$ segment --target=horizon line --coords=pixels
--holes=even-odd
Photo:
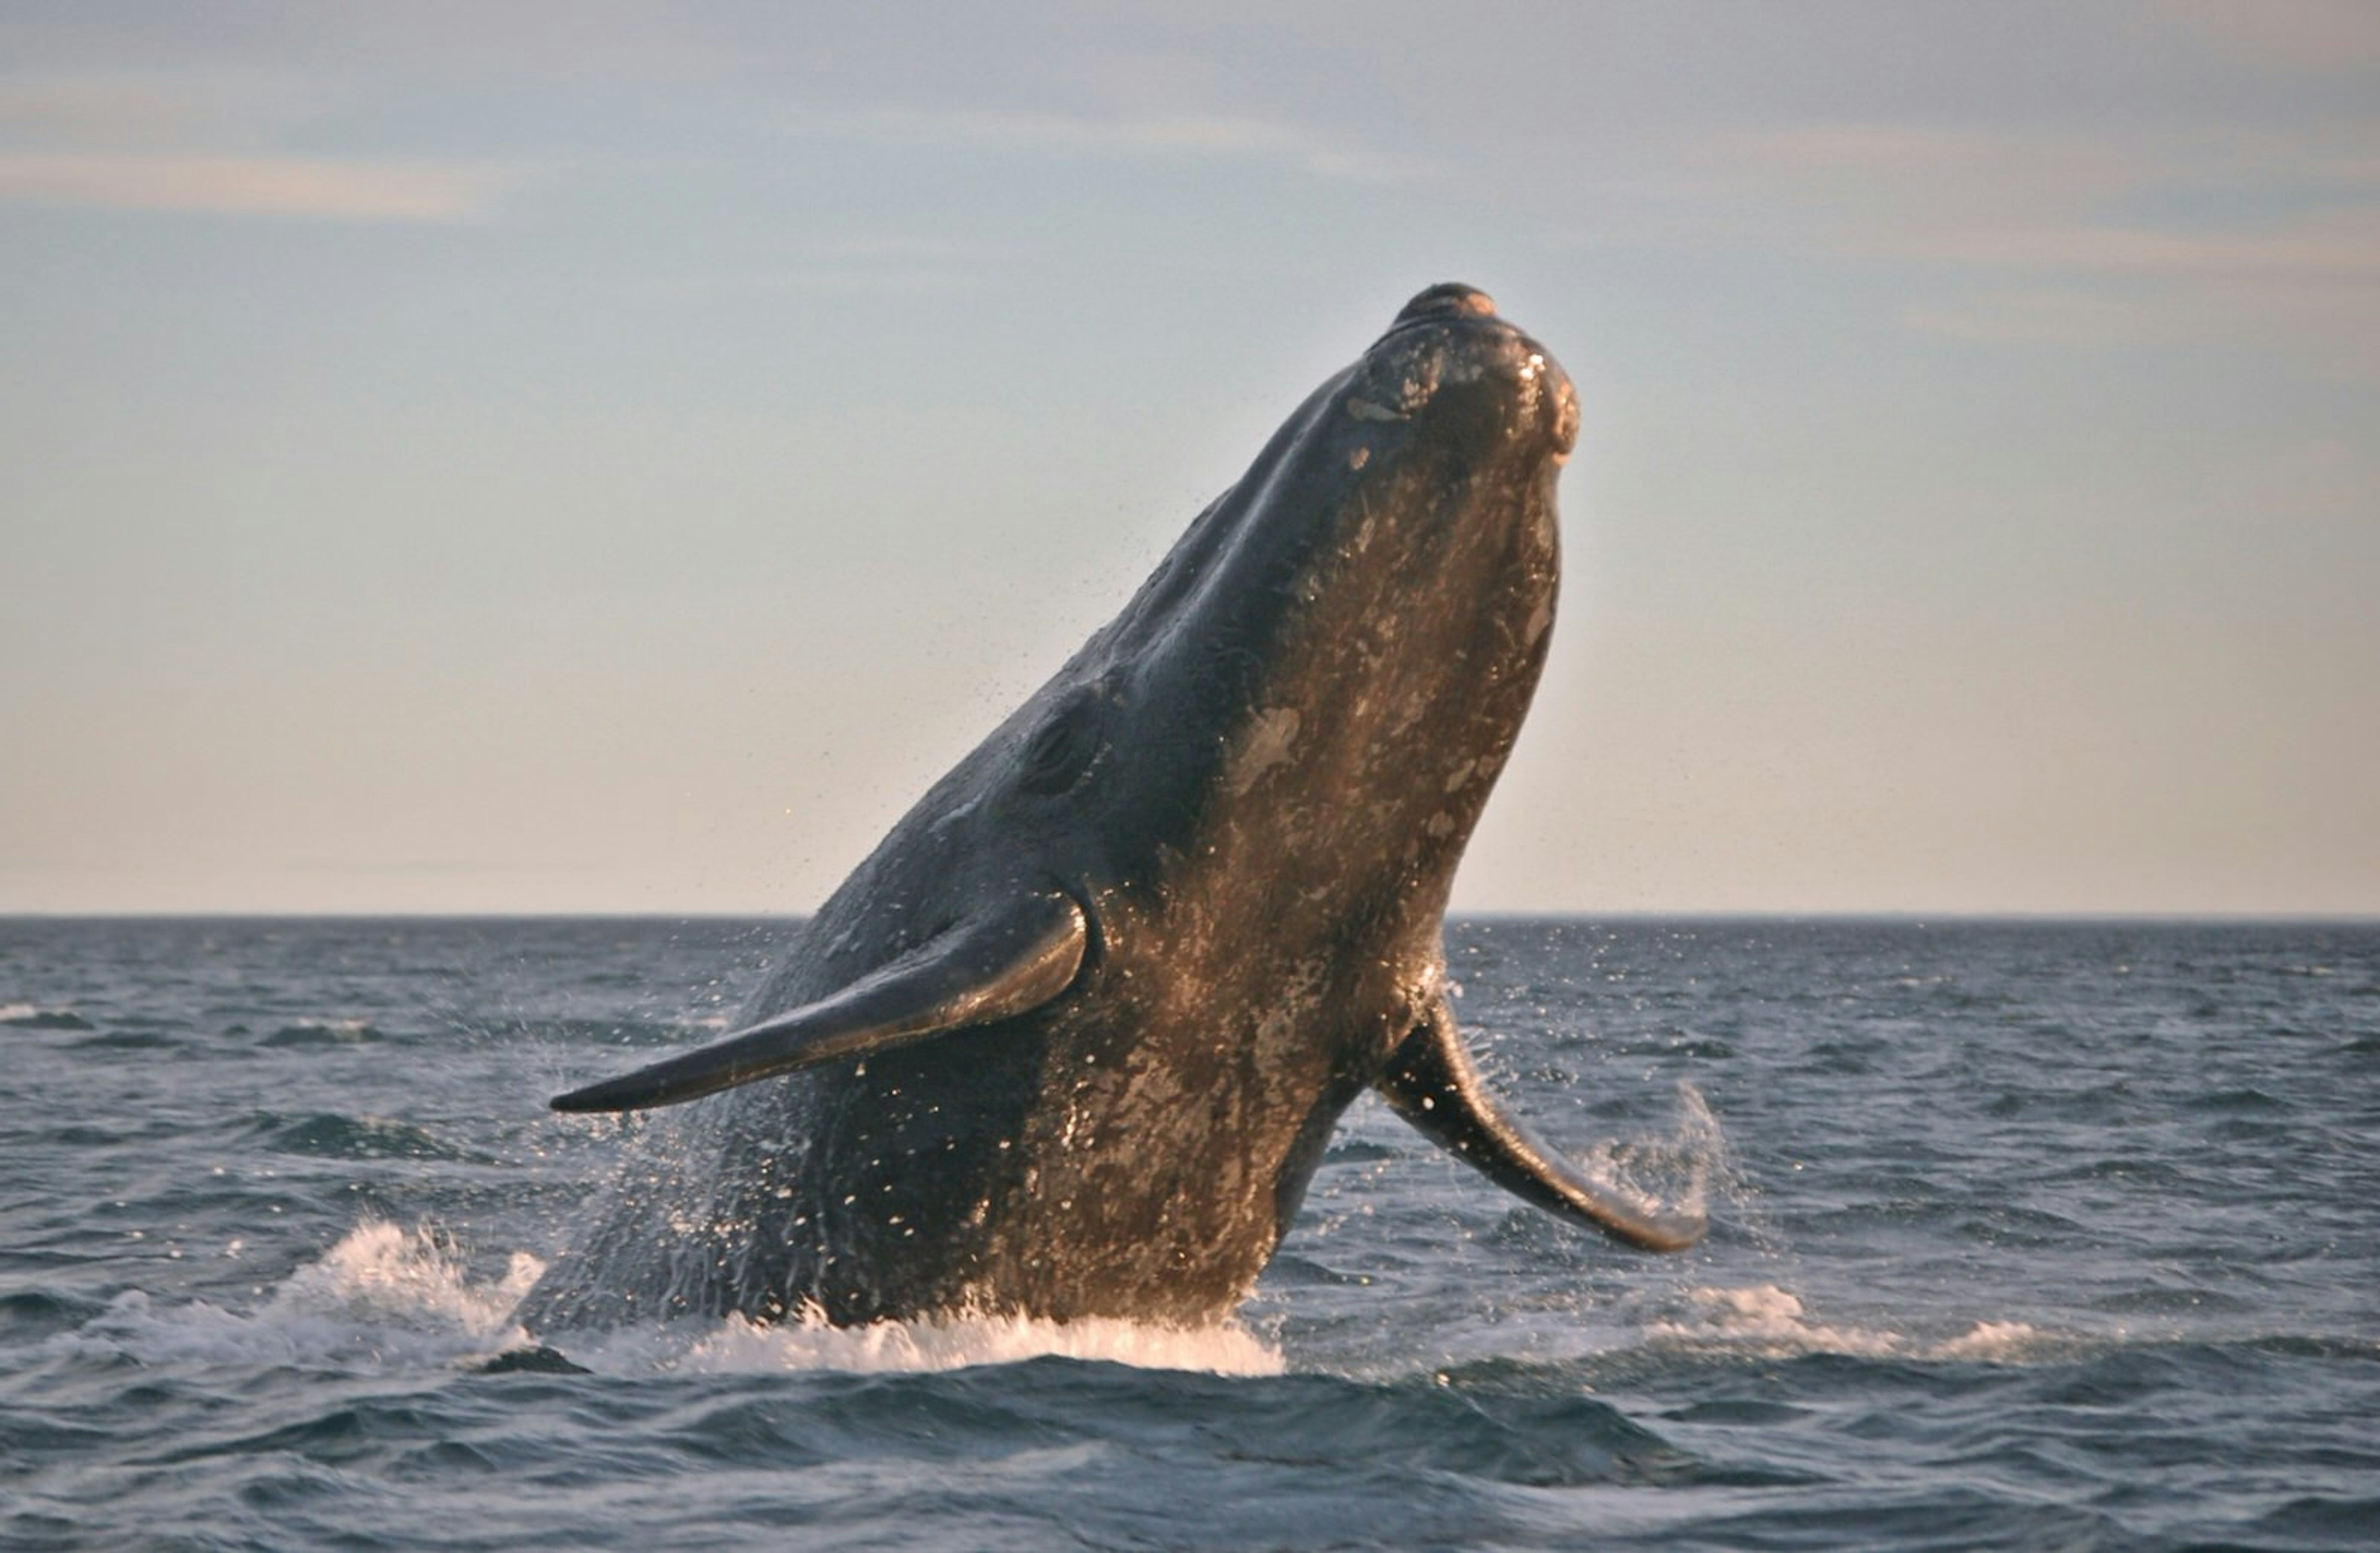
[[[1703,909],[1484,908],[1446,912],[1445,921],[1835,922],[2013,924],[2284,925],[2380,927],[2380,911],[2289,911],[1944,909]],[[357,922],[654,921],[807,922],[816,912],[775,910],[528,909],[436,910],[406,908],[312,910],[165,908],[47,911],[0,909],[0,923],[90,921]]]

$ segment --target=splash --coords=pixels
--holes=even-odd
[[[1694,1219],[1706,1219],[1713,1187],[1733,1201],[1743,1193],[1722,1127],[1697,1087],[1683,1079],[1678,1084],[1678,1116],[1668,1134],[1603,1143],[1577,1159],[1580,1166],[1597,1183],[1636,1199],[1659,1216]]]
[[[735,1374],[810,1371],[872,1373],[935,1372],[1055,1356],[1148,1368],[1239,1376],[1277,1376],[1286,1367],[1280,1353],[1235,1323],[1187,1330],[1106,1318],[1061,1323],[1020,1317],[961,1315],[840,1329],[815,1318],[779,1325],[761,1325],[740,1316],[592,1334],[566,1344],[572,1359],[603,1373],[636,1372]]]
[[[139,1291],[121,1295],[107,1311],[62,1341],[79,1352],[127,1355],[146,1364],[276,1365],[378,1372],[470,1367],[535,1341],[514,1318],[514,1311],[544,1270],[538,1257],[516,1251],[500,1279],[475,1280],[453,1241],[433,1227],[367,1221],[273,1290],[261,1306],[247,1314],[201,1301],[165,1305]],[[816,1319],[770,1327],[732,1316],[573,1335],[564,1340],[571,1360],[603,1374],[939,1371],[1052,1356],[1231,1376],[1274,1376],[1285,1368],[1280,1353],[1236,1323],[1193,1330],[1098,1319],[1063,1324],[1016,1317],[960,1316],[839,1329]]]
[[[544,1268],[528,1253],[514,1253],[502,1278],[474,1281],[455,1245],[431,1229],[369,1220],[349,1232],[318,1261],[293,1273],[251,1314],[227,1310],[204,1300],[167,1307],[140,1291],[127,1292],[67,1342],[122,1353],[148,1364],[265,1365],[370,1370],[410,1370],[475,1363],[526,1340],[510,1313]]]
[[[1898,1332],[1829,1324],[1813,1318],[1799,1296],[1771,1283],[1747,1287],[1698,1286],[1677,1292],[1641,1329],[1657,1345],[1700,1349],[1739,1349],[1779,1357],[1815,1353],[2015,1364],[2038,1355],[2046,1341],[2034,1327],[2022,1322],[1980,1321],[1962,1335],[1940,1341],[1917,1340]]]

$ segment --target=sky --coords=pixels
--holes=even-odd
[[[1470,281],[1554,351],[1580,387],[1585,425],[1563,482],[1564,606],[1537,706],[1456,883],[1463,911],[2375,915],[2380,896],[2380,7],[2355,0],[1473,4],[844,6],[763,4],[13,4],[0,35],[0,912],[804,912],[925,789],[1105,619],[1311,386],[1354,357],[1426,284]]]

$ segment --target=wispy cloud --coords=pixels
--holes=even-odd
[[[508,174],[486,167],[417,162],[388,162],[271,155],[0,152],[0,201],[128,210],[300,216],[363,222],[450,222],[486,215],[509,180]]]
[[[1801,224],[1808,240],[1825,247],[1892,245],[1947,224],[2061,222],[2131,193],[2160,174],[2159,162],[2136,146],[2079,133],[1856,123],[1803,125],[1713,136],[1689,147],[1682,160],[1736,207],[1756,212],[1772,230]]]
[[[353,222],[453,222],[488,215],[514,176],[500,165],[416,157],[291,153],[279,144],[328,110],[333,100],[318,87],[261,77],[126,73],[0,79],[0,201],[116,210],[306,217]]]
[[[2351,72],[2380,64],[2380,7],[2361,0],[2163,0],[2150,14],[2179,23],[2224,53],[2286,69],[2316,75]]]
[[[1429,175],[1436,165],[1420,160],[1379,155],[1282,119],[1244,115],[1136,115],[1040,110],[939,109],[890,106],[845,111],[802,111],[783,121],[795,133],[856,137],[875,140],[1002,146],[1087,156],[1193,156],[1242,158],[1277,162],[1319,176],[1371,182],[1397,182]]]
[[[2290,222],[2261,231],[2192,231],[2153,227],[2084,224],[2036,227],[1987,227],[1921,236],[1897,247],[1908,256],[1965,265],[2061,270],[2099,274],[2233,282],[2260,281],[2298,285],[2362,282],[2380,286],[2380,206]]]
[[[1903,322],[1914,331],[1978,343],[2031,345],[2135,344],[2171,340],[2185,336],[2187,320],[2169,305],[2097,291],[2050,287],[1994,290],[1912,307],[1903,313]]]
[[[2092,345],[2230,338],[2291,350],[2333,375],[2380,379],[2380,202],[2301,214],[2253,228],[2098,224],[2084,220],[2062,225],[1954,228],[1910,236],[1891,248],[1909,260],[1965,274],[1996,271],[2026,277],[2017,287],[1987,287],[1956,301],[1913,309],[1907,318],[1913,328],[1973,339],[2046,345]]]
[[[2046,284],[1970,289],[1905,309],[1901,321],[1915,332],[1983,344],[2055,347],[2161,345],[2223,340],[2284,351],[2323,376],[2362,382],[2380,381],[2380,285],[2296,287],[2252,279],[2126,288],[2058,284],[2053,277]]]
[[[945,235],[857,230],[787,241],[741,265],[685,269],[645,285],[647,293],[679,297],[736,292],[925,295],[965,292],[982,288],[1031,256],[1029,249],[1009,243]]]
[[[18,148],[79,147],[83,149],[152,147],[171,144],[200,120],[202,109],[190,94],[150,77],[124,76],[0,80],[0,134]]]
[[[1668,241],[1790,249],[1860,264],[1894,267],[1937,296],[1901,313],[1909,327],[1954,338],[2007,343],[2090,345],[2227,338],[2284,349],[2333,373],[2380,376],[2380,127],[2362,123],[2290,132],[2108,133],[1823,123],[1713,138],[1680,156],[1657,201],[1640,201]]]

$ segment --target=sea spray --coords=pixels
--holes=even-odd
[[[105,1313],[63,1341],[87,1348],[111,1348],[148,1365],[279,1365],[353,1370],[416,1370],[478,1362],[525,1340],[509,1315],[544,1267],[536,1256],[516,1251],[498,1280],[475,1280],[456,1246],[431,1227],[367,1220],[271,1291],[263,1304],[250,1313],[228,1309],[205,1300],[166,1304],[138,1290],[120,1294]]]
[[[501,1278],[476,1280],[458,1247],[435,1227],[365,1221],[272,1290],[259,1308],[245,1313],[202,1300],[169,1304],[138,1290],[119,1296],[105,1312],[60,1342],[82,1353],[117,1352],[147,1365],[268,1365],[382,1373],[475,1365],[532,1341],[512,1315],[544,1265],[527,1252],[513,1252]],[[812,1315],[806,1319],[766,1325],[737,1316],[681,1319],[577,1335],[566,1345],[571,1361],[600,1373],[932,1372],[1050,1356],[1229,1376],[1276,1376],[1286,1368],[1281,1353],[1234,1321],[1190,1330],[1111,1319],[1060,1323],[1011,1316],[957,1315],[838,1329]]]
[[[818,1318],[763,1325],[733,1314],[722,1319],[687,1320],[589,1334],[567,1344],[571,1357],[601,1373],[654,1372],[730,1374],[787,1371],[934,1372],[1052,1356],[1149,1368],[1256,1377],[1285,1373],[1281,1353],[1235,1322],[1186,1329],[1109,1318],[1061,1323],[1016,1316],[956,1315],[835,1329]]]

